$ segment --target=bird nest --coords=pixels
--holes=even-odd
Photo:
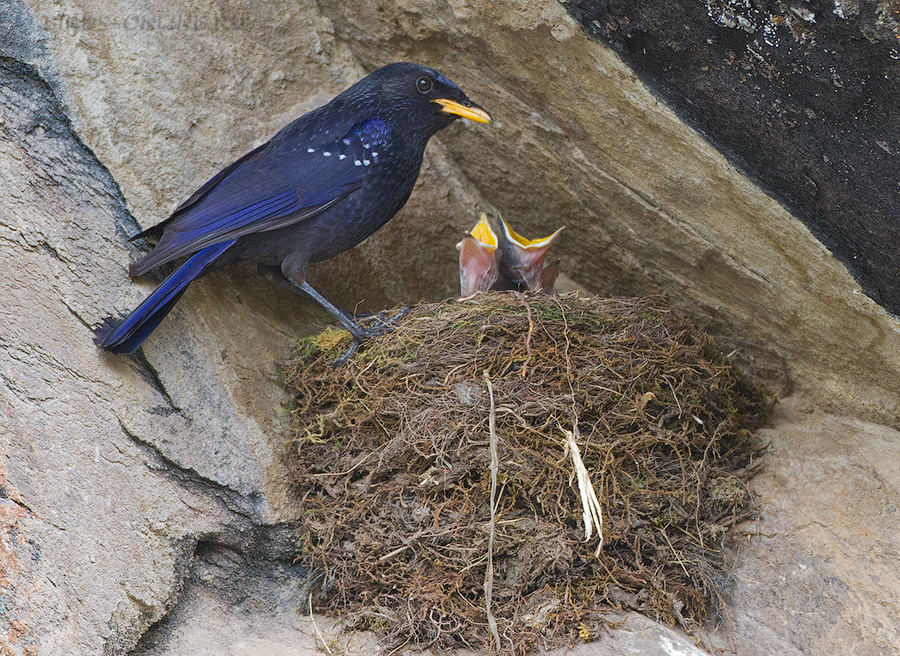
[[[604,625],[604,609],[634,610],[692,631],[717,613],[729,586],[726,568],[733,525],[753,515],[753,502],[746,486],[755,456],[753,434],[771,406],[769,394],[736,371],[711,338],[658,300],[490,293],[463,300],[419,306],[344,365],[333,365],[349,344],[345,332],[331,331],[303,340],[282,373],[291,396],[291,440],[286,456],[300,502],[300,561],[309,570],[316,609],[343,617],[351,627],[376,630],[391,646],[492,647],[509,654],[592,638]],[[592,483],[602,516],[602,550],[595,513],[587,511]],[[580,487],[575,455],[583,462]],[[586,540],[586,520],[594,526]]]

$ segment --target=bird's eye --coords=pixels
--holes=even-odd
[[[418,78],[416,82],[416,86],[417,90],[421,93],[426,93],[430,91],[433,87],[433,81],[429,77],[423,76]]]

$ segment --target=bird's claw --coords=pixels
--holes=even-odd
[[[382,329],[382,332],[370,336],[375,336],[388,332],[388,328],[392,326],[397,320],[405,316],[411,311],[413,306],[405,306],[389,318],[385,319],[384,316],[386,311],[382,311],[377,313],[366,313],[356,314],[355,317],[358,320],[362,319],[364,320],[373,319],[378,321],[379,325],[367,330],[375,330]]]
[[[334,368],[344,365],[356,354],[365,341],[381,335],[391,331],[393,328],[385,323],[380,325],[351,332],[352,341],[346,352],[334,361]]]
[[[334,362],[335,367],[341,366],[350,360],[358,351],[365,341],[388,333],[394,330],[394,323],[411,311],[412,306],[406,306],[387,319],[382,319],[384,312],[366,314],[366,319],[376,319],[379,323],[373,327],[364,328],[357,326],[358,330],[351,331],[352,342],[347,351]],[[356,315],[357,318],[362,315]]]
[[[332,367],[335,369],[347,363],[357,352],[360,346],[360,342],[354,337],[350,346],[345,353],[335,360]]]

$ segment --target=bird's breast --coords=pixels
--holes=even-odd
[[[414,186],[421,163],[421,157],[397,161],[385,154],[380,161],[371,162],[364,183],[332,208],[312,220],[311,228],[315,233],[314,248],[310,255],[310,261],[318,261],[330,258],[357,245],[379,229],[399,211],[408,199]]]

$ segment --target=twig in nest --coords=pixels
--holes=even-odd
[[[571,455],[577,479],[583,510],[583,519],[585,527],[585,541],[589,541],[593,534],[593,528],[596,523],[599,542],[594,555],[599,556],[603,546],[602,523],[602,509],[591,481],[589,473],[583,462],[573,431],[562,430],[566,437],[566,449]],[[578,431],[577,423],[573,428]]]
[[[526,378],[528,366],[532,358],[532,349],[531,344],[535,326],[534,325],[531,308],[524,294],[519,294],[515,294],[521,299],[527,311],[527,316],[529,327],[525,342],[527,357],[525,362],[522,366],[521,373],[522,378]]]
[[[323,635],[320,631],[313,615],[312,602],[312,594],[311,590],[308,594],[308,608],[310,620],[311,620],[317,636],[327,652],[330,656],[334,655]]]
[[[383,562],[409,549],[411,547],[407,544],[400,547],[390,552],[379,557],[378,562]]]
[[[491,479],[490,506],[490,529],[488,542],[487,565],[484,584],[486,612],[488,621],[495,644],[495,648],[499,651],[501,647],[497,624],[491,609],[492,603],[493,581],[493,545],[495,534],[496,493],[499,463],[498,452],[498,441],[496,429],[496,414],[492,383],[486,370],[483,374],[488,390],[490,403],[489,424],[490,442],[489,446],[491,461],[490,467]]]

